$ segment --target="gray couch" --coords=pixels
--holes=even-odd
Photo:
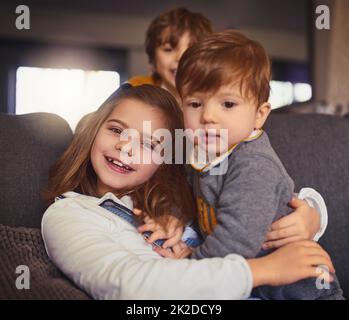
[[[39,196],[47,181],[48,169],[71,141],[72,133],[66,122],[58,116],[44,113],[37,113],[19,116],[0,114],[0,175],[1,179],[0,206],[0,299],[89,299],[87,295],[78,289],[51,264],[45,253],[39,230],[41,218],[46,206]],[[297,189],[303,186],[311,186],[322,194],[328,207],[329,223],[326,233],[320,242],[332,256],[338,276],[347,299],[349,295],[349,127],[349,120],[329,116],[317,115],[272,114],[265,127],[274,147],[296,184]],[[16,279],[15,267],[26,263],[32,271],[30,290],[17,290],[14,284]]]

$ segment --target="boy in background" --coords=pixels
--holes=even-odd
[[[135,76],[128,80],[131,85],[136,86],[143,84],[150,84],[162,87],[170,92],[175,98],[179,99],[178,93],[175,86],[175,78],[179,60],[187,48],[212,33],[212,25],[209,19],[199,13],[194,13],[184,8],[176,8],[160,15],[153,20],[149,26],[146,34],[145,47],[149,62],[152,69],[152,74],[145,76]]]

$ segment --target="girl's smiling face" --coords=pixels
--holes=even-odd
[[[92,165],[97,177],[97,184],[98,194],[101,196],[108,192],[115,192],[123,190],[129,190],[138,186],[149,180],[160,166],[152,161],[144,163],[143,158],[154,159],[154,148],[160,143],[153,136],[153,132],[158,129],[166,128],[165,118],[162,112],[157,108],[144,103],[142,101],[127,98],[120,101],[98,131],[92,147],[90,155]],[[139,134],[140,142],[140,148],[132,148],[125,152],[125,149],[121,150],[125,145],[130,145],[130,141],[123,141],[119,138],[125,129],[131,129]],[[148,120],[151,124],[151,130],[143,133],[143,122]],[[125,156],[134,159],[140,159],[138,163],[122,162],[121,158],[125,159]]]

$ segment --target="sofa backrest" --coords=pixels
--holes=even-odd
[[[41,218],[47,206],[40,196],[42,190],[46,186],[49,168],[54,163],[67,147],[71,140],[72,136],[72,132],[66,121],[56,115],[45,113],[33,113],[24,115],[16,115],[0,114],[0,223],[11,226],[20,226],[40,228]]]
[[[349,297],[349,177],[349,123],[348,119],[324,115],[314,115],[272,114],[267,121],[265,129],[269,136],[273,146],[290,175],[295,180],[296,191],[303,187],[311,187],[319,191],[325,200],[328,211],[328,226],[324,236],[320,239],[320,243],[330,254],[335,266],[337,275],[348,299]]]
[[[291,176],[295,180],[296,191],[303,187],[312,187],[321,193],[325,200],[328,208],[329,222],[327,230],[320,242],[330,254],[336,267],[336,272],[346,296],[349,297],[349,158],[349,120],[323,115],[308,115],[272,114],[269,118],[265,127],[274,148]],[[46,185],[49,168],[63,152],[71,141],[72,133],[66,121],[55,115],[44,113],[36,113],[24,115],[10,115],[0,114],[0,224],[40,228],[41,217],[47,207],[40,197],[40,192]]]

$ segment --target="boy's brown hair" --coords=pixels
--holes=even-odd
[[[239,32],[234,30],[228,30],[221,32],[212,34],[190,48],[185,52],[179,62],[176,77],[176,87],[181,97],[196,92],[215,92],[222,86],[238,82],[241,94],[246,97],[252,100],[259,105],[268,101],[270,91],[271,69],[271,65],[270,60],[265,50],[259,43],[248,38]]]
[[[200,13],[195,13],[190,11],[185,8],[175,8],[160,15],[153,20],[149,26],[146,34],[145,47],[147,55],[148,55],[149,63],[153,64],[154,62],[156,48],[163,44],[168,43],[174,48],[177,46],[180,38],[185,32],[189,32],[191,41],[190,46],[213,32],[210,20]]]

